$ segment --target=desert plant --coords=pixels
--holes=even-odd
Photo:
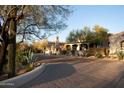
[[[122,60],[124,57],[124,52],[122,51],[117,51],[116,54],[119,60]]]
[[[26,61],[25,56],[24,58],[25,54],[24,56],[25,52],[24,50],[19,50],[19,48],[17,52],[16,50],[16,62],[19,63],[24,66],[28,64]]]
[[[95,57],[100,58],[104,57],[103,56],[101,53],[97,52],[96,51]]]
[[[27,65],[26,70],[27,72],[33,70],[34,69],[33,66],[29,65]]]
[[[33,57],[33,52],[30,50],[26,51],[26,52],[24,56],[24,60],[25,58],[28,63],[32,63]]]
[[[28,64],[32,63],[33,57],[33,53],[31,49],[23,49],[25,50],[18,49],[16,52],[16,62],[18,62],[22,64],[24,66],[28,65]]]

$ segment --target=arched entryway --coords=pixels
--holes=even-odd
[[[72,50],[76,51],[77,50],[77,46],[79,45],[75,44],[73,45],[72,46]]]
[[[69,50],[71,50],[71,45],[66,45],[66,49]]]

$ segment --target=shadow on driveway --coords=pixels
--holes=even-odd
[[[35,78],[31,81],[27,83],[23,86],[21,87],[30,87],[44,83],[45,83],[56,80],[67,77],[73,74],[75,71],[74,67],[70,64],[64,63],[61,63],[57,64],[51,64],[47,65],[44,71],[45,72],[42,72],[39,76]]]

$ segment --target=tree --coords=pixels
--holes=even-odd
[[[20,39],[21,36],[22,40],[27,39],[29,40],[33,38],[40,38],[40,39],[50,36],[52,34],[54,34],[66,28],[67,27],[66,22],[67,19],[72,11],[71,10],[69,6],[56,6],[50,5],[47,5],[43,6],[16,6],[17,8],[17,14],[21,14],[19,13],[22,12],[24,18],[17,23],[18,27],[17,28],[17,34]],[[12,6],[0,6],[0,11],[1,17],[2,17],[4,21],[5,20],[7,19],[7,14],[11,9]]]
[[[92,31],[91,33],[90,28],[85,26],[82,30],[75,30],[71,31],[69,35],[66,40],[68,42],[88,42],[92,40],[93,39],[92,36]]]
[[[93,31],[91,31],[89,27],[85,26],[83,29],[79,30],[75,30],[71,31],[69,35],[66,40],[66,41],[70,43],[75,42],[82,42],[91,43],[95,43],[97,45],[103,46],[107,46],[108,44],[108,38],[109,34],[108,33],[108,29],[105,28],[101,26],[97,25],[93,27]]]
[[[67,27],[66,23],[65,23],[68,17],[71,12],[68,6],[25,6],[27,7],[23,10],[26,11],[28,10],[28,12],[24,12],[25,15],[29,15],[25,17],[25,19],[20,22],[20,25],[19,25],[17,34],[21,37],[18,38],[22,37],[22,41],[24,39],[32,40],[30,39],[35,38],[41,39],[46,38],[53,34],[55,34],[64,29]]]
[[[107,43],[108,39],[108,29],[105,28],[101,26],[97,25],[95,25],[93,29],[94,33],[95,31],[95,37],[94,35],[95,40],[97,43],[98,44],[103,46],[104,44],[104,46],[107,45],[108,41]]]
[[[92,41],[93,37],[93,33],[91,31],[89,27],[86,26],[81,30],[80,35],[81,33],[80,37],[80,41],[84,42],[88,42]]]
[[[67,42],[69,43],[76,42],[76,38],[77,40],[76,36],[77,37],[75,33],[75,30],[71,31],[66,39]]]
[[[33,48],[36,49],[44,51],[44,50],[47,46],[48,45],[48,41],[45,39],[43,40],[39,40],[41,41],[35,42],[33,44]]]
[[[54,34],[61,30],[65,29],[67,25],[66,25],[65,21],[66,21],[71,11],[70,10],[68,6],[24,6],[18,5],[16,6],[0,6],[0,15],[3,20],[4,24],[3,26],[3,30],[2,32],[5,32],[4,36],[1,32],[2,36],[2,39],[5,35],[5,34],[9,34],[9,35],[5,37],[9,37],[8,38],[7,40],[3,40],[4,41],[2,45],[4,50],[2,59],[0,63],[4,63],[5,62],[4,58],[6,57],[6,52],[8,46],[8,60],[10,77],[14,76],[15,74],[15,59],[16,51],[15,53],[16,45],[16,37],[18,42],[19,41],[23,41],[24,39],[29,40],[33,39],[33,38],[37,39],[36,38],[42,39],[47,37],[51,35],[52,34]],[[9,43],[5,43],[5,41],[9,41]],[[3,66],[1,64],[1,71]],[[22,39],[19,39],[17,38],[21,38]],[[5,29],[4,27],[5,25]]]
[[[6,21],[5,22],[3,26],[3,28],[1,32],[2,47],[2,51],[3,50],[1,54],[2,56],[0,57],[2,57],[0,61],[1,61],[0,64],[1,62],[0,66],[1,64],[0,70],[1,70],[2,70],[3,66],[3,64],[6,60],[7,48],[8,46],[8,64],[9,62],[8,67],[8,71],[9,77],[11,77],[15,75],[15,54],[16,50],[15,52],[16,46],[16,23],[18,20],[17,12],[17,8],[15,6],[11,6],[12,9],[8,12]],[[3,72],[1,71],[0,72]]]

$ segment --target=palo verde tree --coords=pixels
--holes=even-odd
[[[71,43],[78,41],[77,40],[76,36],[77,38],[77,36],[75,32],[78,30],[72,30],[69,34],[67,38],[66,37],[66,42]]]
[[[85,26],[83,29],[75,30],[71,31],[69,34],[69,35],[66,40],[68,43],[77,42],[87,42],[91,41],[93,37],[92,38],[92,33],[89,27]]]
[[[108,29],[105,28],[101,26],[97,25],[96,24],[93,28],[93,30],[95,34],[93,35],[95,35],[94,38],[96,43],[101,46],[106,46],[108,42],[108,37],[109,33],[108,35]]]
[[[22,5],[24,6],[18,5],[10,6],[0,6],[0,15],[3,20],[4,25],[3,23],[1,34],[2,45],[2,49],[0,50],[4,50],[1,52],[0,65],[0,70],[2,73],[3,67],[3,62],[4,64],[6,60],[7,50],[8,48],[8,66],[9,76],[12,77],[15,75],[15,65],[16,47],[16,43],[18,39],[19,43],[20,42],[23,42],[24,39],[28,40],[37,39],[37,38],[40,39],[46,38],[53,34],[54,34],[66,28],[67,27],[66,22],[67,19],[70,13],[71,13],[70,8],[69,6],[54,6],[50,5],[46,6],[47,5],[41,6],[28,6]]]
[[[69,35],[66,40],[68,43],[77,42],[81,42],[94,43],[100,46],[107,46],[108,44],[107,45],[108,41],[108,38],[109,34],[108,33],[108,29],[105,28],[101,26],[97,25],[93,27],[93,31],[91,30],[90,29],[90,28],[86,26],[82,29],[76,30],[71,31]]]

